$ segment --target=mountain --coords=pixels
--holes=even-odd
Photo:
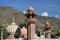
[[[24,13],[15,9],[11,7],[5,6],[0,6],[0,25],[3,24],[7,24],[5,25],[9,24],[8,25],[12,23],[13,19],[13,16],[15,16],[15,23],[19,25],[20,24],[25,22],[25,18],[26,18],[24,15]],[[45,25],[44,24],[46,23],[47,19],[51,25],[52,30],[53,29],[57,29],[60,28],[60,19],[53,17],[49,17],[39,16],[40,15],[36,16],[36,19],[38,19],[37,24],[36,22],[37,26]],[[42,26],[42,28],[43,28],[43,27]]]
[[[52,17],[48,17],[40,16],[35,17],[38,19],[38,22],[44,25],[45,25],[45,24],[47,20],[50,24],[51,28],[56,30],[56,29],[60,28],[60,19],[58,18]]]
[[[16,24],[24,23],[25,18],[23,13],[20,11],[14,9],[10,7],[2,6],[0,6],[0,24],[11,24],[13,19],[13,14],[15,16],[15,20]]]
[[[5,6],[0,6],[0,26],[1,24],[10,25],[13,21],[13,16],[15,16],[15,23],[18,25],[24,23],[25,23],[25,18],[26,18],[23,12],[17,10],[11,7]],[[36,30],[41,31],[39,30],[44,30],[44,26],[46,22],[46,21],[50,21],[49,22],[51,26],[50,26],[52,31],[54,32],[52,33],[57,33],[57,29],[60,33],[59,29],[60,31],[60,19],[59,18],[51,17],[46,17],[37,15],[36,18],[37,19],[36,26]]]
[[[51,30],[51,34],[57,34],[58,31],[60,35],[60,19],[59,18],[51,17],[38,16],[36,17],[38,20],[36,29],[39,31],[44,30],[44,27],[47,20],[50,24]]]

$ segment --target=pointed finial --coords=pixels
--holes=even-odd
[[[32,3],[30,1],[30,7],[32,7]]]
[[[14,15],[13,18],[13,23],[15,20],[14,19]]]
[[[11,24],[15,24],[15,17],[13,15],[13,23]]]
[[[34,7],[33,9],[32,5],[30,1],[30,5],[28,9],[29,10],[34,10]]]

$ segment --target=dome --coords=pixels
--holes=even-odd
[[[9,32],[11,34],[15,34],[16,31],[18,27],[19,26],[14,23],[10,24],[12,25],[8,25],[6,29],[8,33]]]
[[[35,9],[31,6],[27,9],[29,10],[33,10]]]

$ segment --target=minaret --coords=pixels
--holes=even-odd
[[[35,27],[36,19],[34,17],[37,15],[34,13],[34,9],[31,5],[30,3],[30,7],[28,9],[26,14],[24,15],[27,17],[25,21],[27,24],[27,40],[33,40],[35,35],[34,36],[35,32]]]
[[[45,37],[48,39],[50,39],[50,34],[51,30],[50,29],[50,25],[48,21],[45,23]]]

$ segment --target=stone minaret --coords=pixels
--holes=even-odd
[[[30,7],[28,9],[26,14],[24,15],[27,17],[25,21],[27,24],[27,40],[33,40],[33,39],[35,35],[34,36],[35,32],[35,25],[36,19],[34,17],[37,15],[34,13],[34,9],[30,4]]]
[[[50,34],[51,30],[50,29],[50,25],[48,21],[47,21],[45,25],[45,37],[48,39],[50,39]]]

